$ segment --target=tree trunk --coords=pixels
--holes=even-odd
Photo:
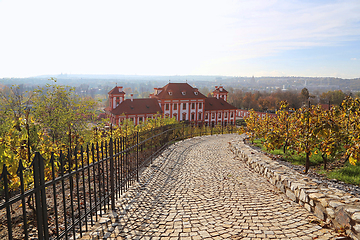
[[[286,141],[283,147],[283,152],[285,155],[286,151],[287,143]]]
[[[324,163],[324,170],[328,169],[327,168],[327,158],[325,154],[322,154],[322,156]]]
[[[306,153],[306,157],[305,170],[305,174],[307,174],[309,169],[310,165],[309,157],[310,153]]]

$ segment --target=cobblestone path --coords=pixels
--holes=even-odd
[[[234,138],[239,138],[239,135],[220,135],[218,136],[207,136],[190,139],[177,143],[169,148],[149,167],[141,175],[140,184],[132,188],[117,204],[117,218],[107,225],[104,237],[110,239],[273,239],[334,239],[335,234],[332,230],[324,229],[317,225],[309,222],[315,217],[297,204],[293,203],[266,180],[247,167],[228,150],[228,141]]]

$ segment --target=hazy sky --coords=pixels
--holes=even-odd
[[[26,77],[47,74],[127,74],[150,75],[218,75],[241,76],[329,76],[348,78],[360,78],[360,0],[272,0],[210,1],[184,0],[178,1],[166,0],[162,1],[152,0],[77,1],[27,0],[0,0],[0,77]]]

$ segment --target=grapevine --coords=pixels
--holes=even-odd
[[[288,149],[296,152],[299,154],[304,153],[306,157],[305,170],[306,174],[310,166],[310,156],[319,152],[323,159],[325,169],[329,158],[333,159],[341,157],[346,157],[353,166],[360,161],[360,118],[359,114],[360,108],[360,98],[355,98],[347,97],[342,103],[340,107],[334,106],[330,109],[323,109],[320,105],[304,106],[296,110],[288,109],[287,102],[281,102],[280,110],[277,111],[277,115],[273,120],[268,116],[261,118],[252,110],[249,115],[245,120],[247,124],[246,132],[250,139],[260,138],[264,138],[264,146],[269,150],[279,149],[282,148],[284,153]]]

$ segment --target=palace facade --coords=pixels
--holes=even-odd
[[[187,121],[199,124],[214,125],[218,124],[225,125],[235,123],[236,115],[236,108],[227,102],[228,92],[221,86],[215,86],[213,93],[213,97],[207,97],[200,92],[186,83],[169,83],[161,88],[154,88],[154,93],[150,94],[149,98],[134,99],[132,93],[129,99],[125,99],[125,94],[122,87],[115,86],[109,93],[109,106],[105,110],[107,116],[113,124],[119,125],[122,120],[129,119],[133,121],[135,125],[154,117],[159,114],[164,117],[174,117],[179,121]]]

